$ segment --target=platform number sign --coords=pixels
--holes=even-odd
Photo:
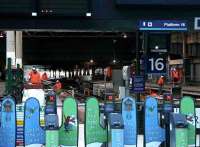
[[[154,54],[150,54],[146,59],[146,72],[149,73],[154,74],[152,73],[159,74],[165,74],[166,72],[166,56],[164,55]]]
[[[139,23],[139,30],[144,31],[187,31],[188,28],[187,21],[183,20],[140,20]]]

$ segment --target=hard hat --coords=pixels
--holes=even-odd
[[[31,69],[35,71],[37,69],[34,67]]]

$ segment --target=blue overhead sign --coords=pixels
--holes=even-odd
[[[146,59],[146,73],[151,74],[166,74],[166,54],[165,54],[152,53],[148,55]]]
[[[143,93],[145,90],[145,81],[144,76],[140,76],[136,75],[137,76],[132,77],[132,86],[130,90],[131,92],[138,93]]]
[[[187,31],[187,22],[184,20],[141,20],[139,23],[139,30],[150,31]]]

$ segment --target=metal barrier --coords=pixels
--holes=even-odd
[[[45,115],[46,124],[44,124],[44,108],[39,106],[39,102],[34,98],[30,98],[26,101],[25,106],[21,105],[17,105],[15,108],[15,103],[12,102],[12,98],[8,97],[2,102],[1,113],[1,121],[0,140],[3,140],[3,134],[11,135],[10,131],[12,131],[12,128],[8,131],[3,131],[8,123],[4,123],[8,120],[12,120],[17,118],[17,128],[15,133],[12,133],[16,140],[16,146],[20,145],[41,144],[45,144],[45,133],[46,135],[46,140],[48,140],[46,146],[60,145],[71,146],[78,146],[78,113],[76,100],[72,97],[68,97],[64,102],[63,108],[62,123],[61,127],[62,128],[58,129],[58,118],[54,115]],[[134,98],[127,97],[122,100],[121,106],[113,107],[113,104],[107,107],[103,107],[102,111],[110,111],[117,108],[118,110],[120,107],[124,125],[123,135],[124,145],[137,145],[137,139],[138,129],[136,121],[138,116],[136,115],[138,110],[136,106],[139,105],[145,108],[145,117],[145,133],[144,131],[145,139],[145,146],[153,145],[157,146],[165,140],[165,132],[173,130],[177,130],[177,125],[172,123],[172,127],[168,130],[165,126],[169,120],[166,119],[166,115],[164,121],[162,116],[164,111],[168,111],[167,110],[172,107],[167,107],[167,105],[163,105],[163,101],[159,100],[159,104],[155,98],[151,97],[147,97],[145,102],[141,102],[137,103]],[[100,116],[99,103],[97,99],[91,96],[86,102],[85,109],[85,145],[88,146],[96,144],[105,144],[109,141],[107,126],[104,129],[100,124]],[[184,97],[180,101],[180,109],[178,108],[179,102],[173,105],[175,113],[180,113],[186,116],[187,124],[188,122],[187,135],[188,145],[195,146],[196,138],[196,129],[198,118],[195,113],[195,103],[191,97]],[[165,131],[159,125],[158,121],[163,122],[165,127]],[[9,100],[12,107],[5,107],[5,104],[7,104],[6,100]],[[45,126],[46,132],[44,130],[41,126]],[[16,125],[13,124],[8,127],[12,126],[15,127]],[[162,146],[167,146],[166,144],[162,144]],[[157,117],[159,113],[161,117]],[[169,140],[167,141],[171,140],[171,136]],[[43,119],[39,119],[42,117]],[[139,124],[143,124],[142,122]],[[5,127],[1,127],[5,125]]]

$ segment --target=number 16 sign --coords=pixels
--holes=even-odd
[[[146,59],[146,73],[153,74],[166,74],[166,54],[161,55],[163,54],[153,53],[152,55],[152,53],[148,55]]]

